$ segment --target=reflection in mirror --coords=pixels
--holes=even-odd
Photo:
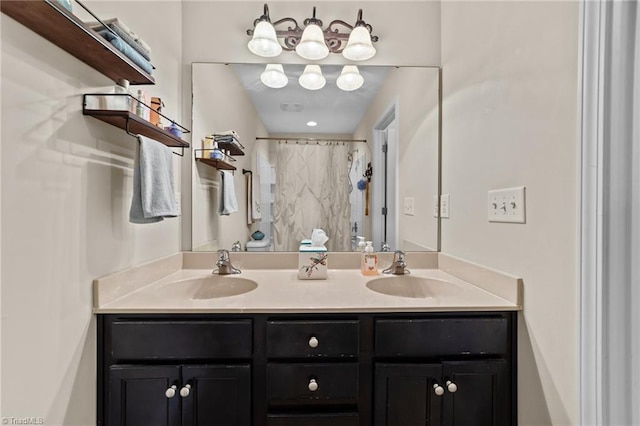
[[[353,91],[341,90],[337,85],[343,66],[322,65],[321,70],[326,83],[320,90],[306,90],[298,84],[305,65],[283,65],[288,84],[281,88],[266,87],[264,81],[265,64],[224,64],[194,63],[192,67],[193,96],[192,127],[195,158],[205,157],[209,160],[195,159],[192,169],[192,242],[194,251],[212,251],[221,248],[231,249],[236,240],[246,251],[298,251],[301,240],[310,238],[312,229],[321,228],[330,236],[325,246],[331,251],[352,251],[357,249],[358,237],[373,241],[376,250],[430,251],[438,249],[438,219],[434,217],[434,202],[438,197],[439,161],[439,72],[438,68],[357,66],[365,83]],[[211,161],[211,135],[234,130],[243,149],[219,161]],[[226,215],[222,208],[235,193],[238,210]],[[230,146],[220,144],[218,148],[223,151]],[[224,168],[234,170],[222,176]]]

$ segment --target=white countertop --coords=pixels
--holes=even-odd
[[[129,287],[124,274],[94,281],[94,313],[284,313],[371,312],[435,312],[458,311],[506,311],[522,309],[517,296],[516,301],[501,297],[487,289],[487,285],[477,286],[439,269],[411,269],[411,277],[421,277],[446,281],[447,291],[427,298],[414,298],[384,295],[366,287],[367,281],[384,276],[363,276],[358,269],[330,269],[326,280],[299,280],[295,269],[243,269],[241,274],[234,276],[255,281],[259,284],[256,289],[240,295],[216,298],[192,298],[188,293],[188,286],[172,285],[176,281],[198,278],[211,277],[211,269],[179,269],[151,282]],[[104,297],[99,291],[105,292],[107,284],[111,286],[109,297]]]

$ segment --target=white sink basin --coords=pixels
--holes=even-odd
[[[405,275],[401,276],[392,275],[371,280],[365,285],[371,290],[382,294],[399,297],[414,298],[428,298],[452,296],[460,293],[461,288],[455,284],[442,280]]]
[[[234,296],[247,293],[257,288],[258,284],[254,281],[232,275],[211,275],[204,277],[189,279],[168,283],[161,286],[155,290],[156,294],[164,298],[182,298],[186,297],[195,300],[204,300]]]

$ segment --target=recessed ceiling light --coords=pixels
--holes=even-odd
[[[310,121],[305,124],[310,127],[314,127],[317,126],[318,123],[314,121]]]

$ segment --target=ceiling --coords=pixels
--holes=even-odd
[[[347,92],[340,90],[336,85],[336,80],[343,67],[339,65],[321,65],[323,75],[328,83],[320,90],[312,91],[302,88],[297,81],[304,69],[305,65],[292,64],[284,65],[284,70],[290,82],[284,88],[278,89],[269,88],[260,81],[260,74],[265,70],[265,64],[233,64],[233,68],[264,124],[270,134],[289,133],[352,134],[366,111],[367,107],[382,85],[390,67],[376,66],[358,66],[361,74],[364,78],[364,85],[355,91]],[[317,127],[310,127],[305,124],[310,121],[318,122]]]

